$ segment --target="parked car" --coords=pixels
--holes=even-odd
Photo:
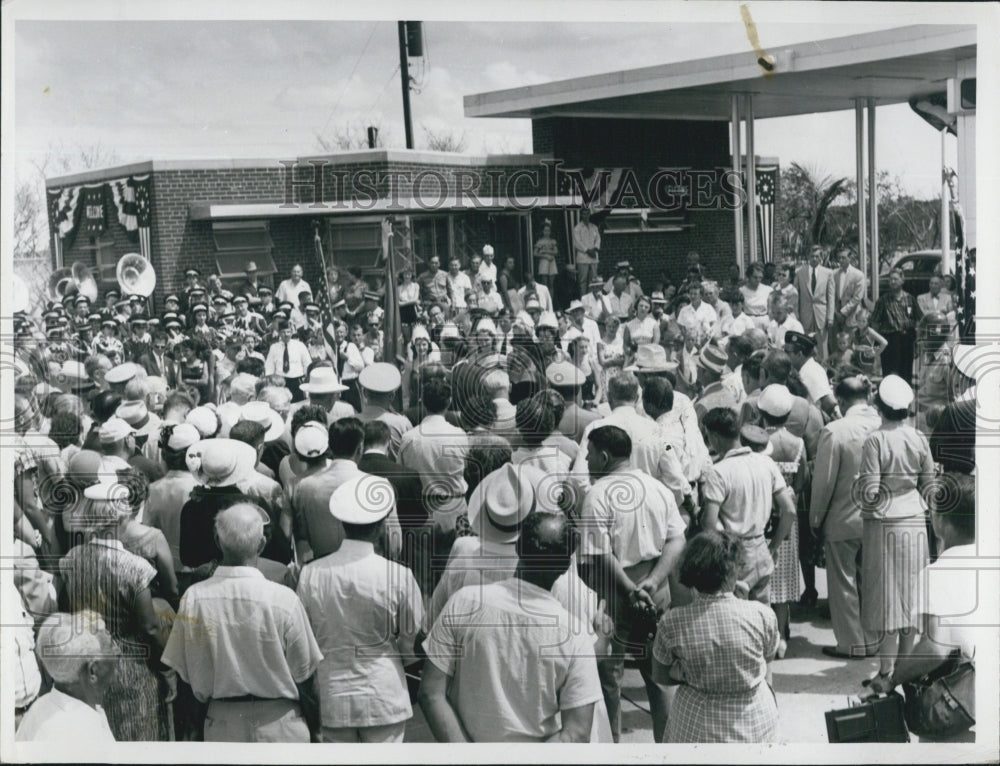
[[[935,273],[941,274],[942,254],[940,250],[923,250],[902,255],[894,263],[892,268],[902,269],[904,276],[904,290],[915,296],[928,292],[930,277]],[[879,276],[879,295],[889,291],[888,273]]]

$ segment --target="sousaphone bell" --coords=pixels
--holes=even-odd
[[[48,279],[47,284],[47,291],[48,297],[51,301],[60,302],[68,295],[76,292],[77,286],[71,268],[67,267],[53,272]]]
[[[123,294],[136,295],[148,298],[154,291],[156,284],[156,276],[153,268],[147,259],[137,253],[127,253],[120,258],[116,267],[116,277]]]
[[[78,261],[73,263],[71,270],[72,276],[80,295],[87,297],[92,304],[97,300],[99,292],[97,283],[93,276],[90,268],[84,263]]]

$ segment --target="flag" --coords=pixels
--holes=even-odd
[[[383,318],[384,341],[383,360],[390,363],[395,363],[399,360],[406,361],[405,348],[399,306],[396,256],[394,239],[393,222],[391,218],[385,218],[382,223],[382,249],[386,267],[385,312]]]
[[[56,256],[56,263],[62,265],[62,255],[63,239],[72,232],[76,224],[76,219],[80,194],[80,187],[69,187],[61,189],[47,189],[47,196],[49,227],[53,242],[53,251]]]
[[[320,266],[321,274],[319,281],[320,285],[319,295],[313,296],[320,308],[321,316],[321,322],[323,326],[323,344],[329,358],[334,364],[339,374],[338,355],[339,344],[336,339],[336,332],[334,324],[332,308],[330,301],[327,270],[320,232],[320,225],[318,221],[314,223],[314,245],[316,256]]]
[[[766,262],[773,262],[774,218],[777,176],[778,166],[768,166],[756,168],[756,188],[757,198],[756,219],[758,227],[761,261]]]
[[[150,232],[151,222],[150,189],[151,183],[151,175],[135,176],[112,180],[108,182],[118,214],[119,223],[130,233],[138,238],[140,254],[150,260],[151,242]]]
[[[975,343],[976,325],[976,250],[963,247],[956,262],[957,304],[955,311],[957,329],[959,338],[968,342]]]

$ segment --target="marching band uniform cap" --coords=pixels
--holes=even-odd
[[[785,335],[785,344],[791,343],[807,354],[814,351],[816,347],[816,343],[814,339],[807,335],[798,331],[788,330]]]
[[[569,361],[562,361],[560,362],[555,362],[547,366],[545,371],[546,379],[551,385],[563,387],[578,387],[583,385],[586,379],[586,374]]]

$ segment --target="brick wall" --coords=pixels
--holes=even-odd
[[[211,221],[190,220],[190,206],[197,203],[284,203],[289,192],[289,169],[277,161],[268,166],[235,168],[154,169],[151,190],[152,224],[152,261],[158,277],[155,300],[182,287],[184,270],[193,266],[208,274],[216,269]],[[551,152],[570,167],[632,167],[641,179],[659,166],[724,167],[728,150],[725,124],[632,120],[576,120],[551,118],[533,121],[534,152],[541,154]],[[326,164],[321,170],[321,199],[330,204],[373,194],[380,198],[408,197],[414,192],[409,180],[392,174],[424,175],[423,197],[432,204],[441,192],[453,197],[471,185],[482,199],[513,194],[528,196],[547,194],[546,175],[536,156],[514,164],[500,162],[478,166],[429,162],[390,161],[361,158],[353,164]],[[685,214],[686,229],[678,232],[604,234],[601,271],[609,274],[615,261],[626,258],[632,261],[647,289],[663,278],[678,282],[683,278],[684,260],[688,250],[697,250],[708,275],[723,279],[735,253],[731,211],[691,211]],[[277,280],[285,278],[294,262],[302,263],[306,279],[315,285],[320,275],[313,248],[312,215],[270,219]],[[456,250],[466,254],[479,251],[485,242],[497,245],[502,238],[516,240],[513,228],[500,221],[496,213],[470,209],[456,218]],[[314,202],[314,170],[307,160],[300,160],[292,172],[292,198],[299,204]],[[564,260],[567,249],[563,212],[557,209],[533,210],[534,238],[540,236],[542,219],[549,217]],[[109,197],[109,226],[103,238],[112,240],[114,257],[139,248],[120,225]],[[94,267],[94,251],[82,249],[89,242],[82,234],[72,248],[65,248],[65,264],[78,260]],[[511,185],[514,174],[527,169],[533,174]],[[774,234],[779,241],[783,218],[779,210]],[[121,168],[109,170],[108,178],[121,177]],[[344,178],[360,181],[345,190]],[[319,208],[316,217],[331,211]]]

